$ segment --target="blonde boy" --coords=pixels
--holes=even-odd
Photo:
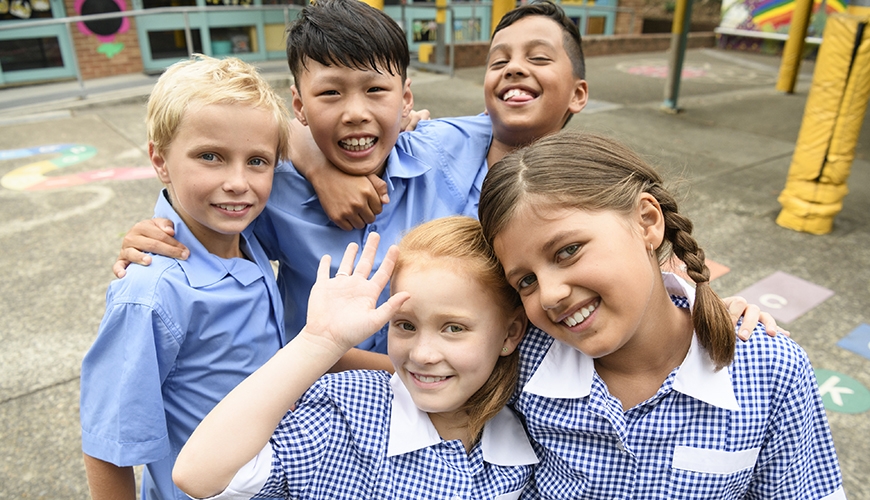
[[[172,65],[160,78],[149,99],[147,114],[149,159],[165,187],[158,198],[154,216],[173,220],[176,237],[194,251],[185,262],[155,255],[150,267],[132,266],[124,279],[111,283],[107,295],[107,307],[97,339],[83,360],[81,380],[81,418],[84,456],[92,498],[136,499],[133,465],[145,464],[141,499],[186,498],[171,482],[171,471],[178,452],[201,419],[237,384],[268,360],[284,343],[282,304],[269,262],[248,226],[262,211],[271,191],[273,171],[278,161],[288,156],[289,133],[288,112],[283,102],[251,66],[235,58],[221,60],[200,56]]]

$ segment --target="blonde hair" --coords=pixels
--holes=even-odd
[[[522,307],[520,297],[505,279],[504,272],[491,247],[484,238],[480,223],[471,217],[453,216],[433,220],[418,226],[401,239],[399,246],[399,257],[393,273],[394,279],[407,267],[425,264],[428,260],[443,258],[455,261],[456,265],[468,274],[469,279],[476,279],[490,294],[492,299],[508,313],[516,311]],[[519,374],[519,352],[516,348],[511,354],[499,357],[491,375],[481,388],[466,401],[462,408],[469,416],[468,430],[473,442],[477,440],[485,423],[499,412],[507,403],[514,391]]]
[[[190,59],[173,64],[160,76],[151,93],[147,104],[146,121],[148,137],[158,152],[166,152],[176,136],[185,114],[191,105],[230,104],[245,104],[268,111],[272,114],[279,131],[279,140],[276,151],[278,159],[289,158],[289,114],[284,101],[259,74],[255,67],[237,58],[218,59],[195,53]]]
[[[735,333],[726,306],[710,287],[710,272],[705,263],[705,254],[692,235],[693,223],[679,212],[675,198],[662,184],[660,175],[639,156],[617,141],[595,134],[573,131],[563,131],[542,139],[527,148],[513,152],[491,167],[482,188],[479,210],[480,220],[489,243],[503,230],[513,217],[517,208],[529,197],[549,200],[553,205],[592,211],[613,211],[627,216],[636,208],[641,193],[650,193],[661,206],[665,224],[664,243],[655,251],[660,263],[669,256],[671,250],[686,264],[687,275],[697,284],[692,316],[694,328],[700,343],[710,355],[718,369],[731,363],[736,345]]]

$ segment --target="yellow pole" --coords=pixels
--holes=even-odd
[[[870,19],[846,14],[836,14],[827,19],[823,41],[821,45],[800,131],[785,186],[778,199],[783,208],[775,221],[782,227],[814,234],[826,234],[832,230],[834,217],[842,210],[842,201],[848,192],[847,182],[858,139],[870,96]]]
[[[492,0],[492,14],[491,34],[494,30],[498,23],[504,15],[515,7],[515,0]]]
[[[384,7],[384,0],[359,0],[364,3],[369,4],[368,5],[377,9],[383,11]]]
[[[781,92],[793,94],[804,49],[807,30],[813,6],[813,0],[794,0],[794,8],[789,29],[788,38],[785,44],[776,89]]]
[[[851,0],[846,11],[850,14],[863,17],[870,17],[870,0]]]

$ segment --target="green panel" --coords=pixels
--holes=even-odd
[[[0,84],[32,82],[57,79],[76,78],[75,58],[67,29],[65,25],[35,27],[26,27],[27,21],[21,21],[22,29],[0,30],[0,40],[37,40],[43,38],[56,38],[60,53],[62,65],[43,68],[26,69],[9,71],[0,68]],[[34,41],[27,44],[38,43]]]

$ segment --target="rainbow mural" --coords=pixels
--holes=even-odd
[[[722,19],[720,26],[728,28],[780,33],[787,33],[789,28],[794,7],[794,0],[722,0]],[[848,0],[815,0],[808,32],[809,36],[820,36],[828,15],[847,11]]]

